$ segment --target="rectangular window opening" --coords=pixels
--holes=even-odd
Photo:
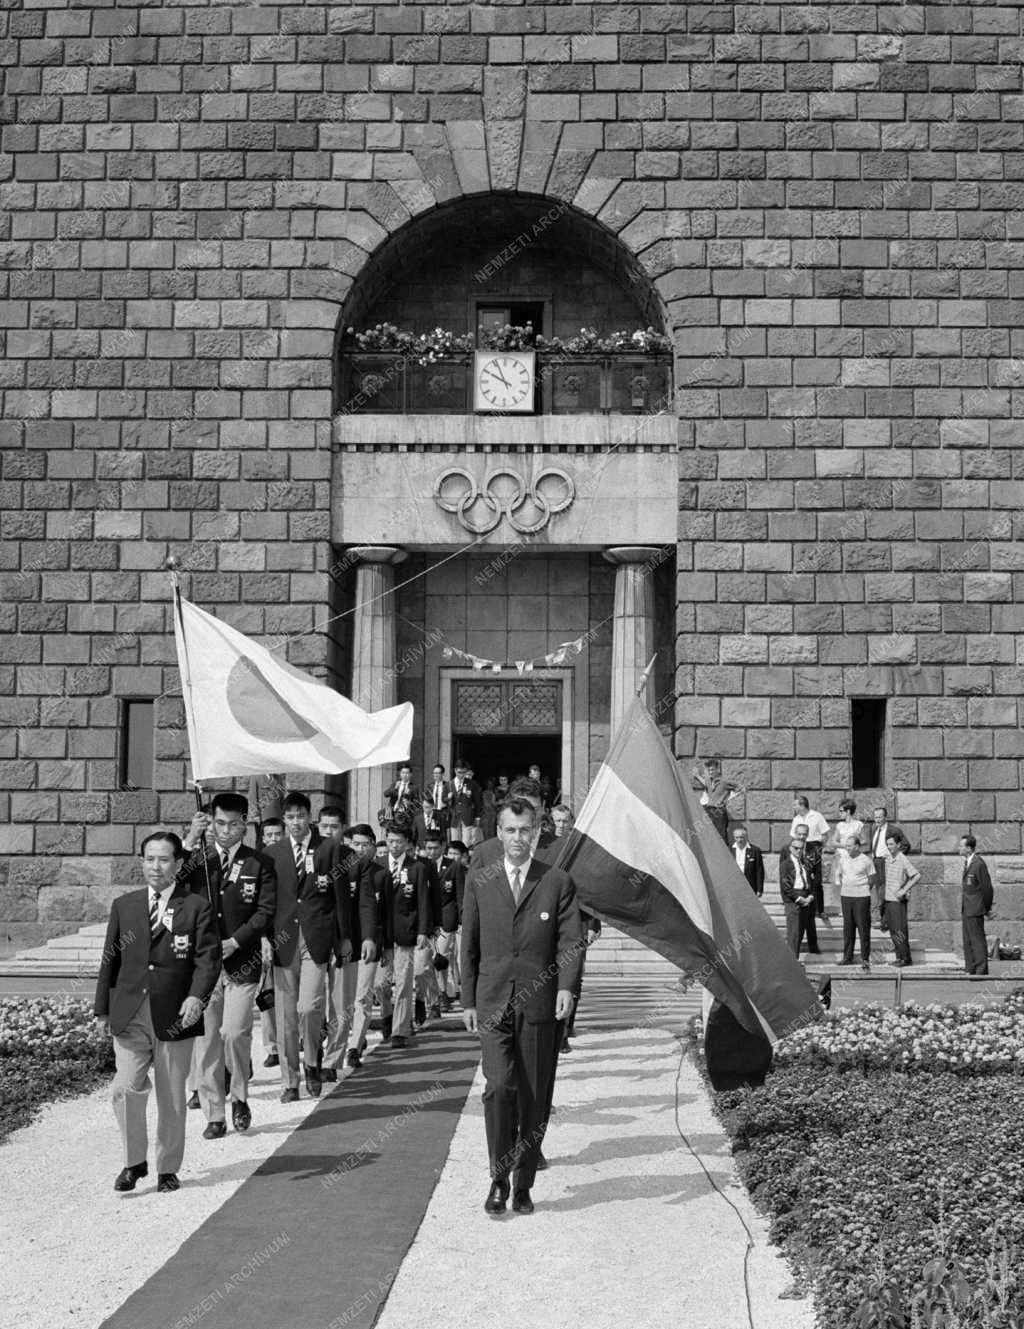
[[[874,788],[884,786],[886,711],[887,701],[883,698],[851,698],[852,788],[857,789]]]
[[[121,704],[121,740],[119,770],[119,784],[122,789],[154,789],[154,701],[149,699],[124,699]]]

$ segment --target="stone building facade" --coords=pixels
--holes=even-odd
[[[890,806],[928,867],[917,929],[945,938],[958,917],[956,838],[969,828],[997,863],[1001,917],[1020,915],[1024,586],[1024,94],[1021,4],[231,4],[55,4],[4,10],[0,199],[3,357],[0,438],[0,916],[11,948],[101,917],[147,827],[186,820],[192,807],[164,559],[180,558],[185,595],[362,700],[417,701],[416,768],[496,734],[518,762],[532,740],[578,804],[648,651],[659,656],[649,695],[680,759],[717,754],[740,785],[753,840],[777,848],[797,789],[832,816],[843,794]],[[545,336],[651,327],[671,337],[672,359],[542,364],[535,411],[501,417],[474,412],[467,365],[360,364],[347,328],[476,331],[475,323],[529,315]],[[151,778],[126,779],[127,701],[153,702]],[[330,787],[365,816],[379,796],[380,775]]]

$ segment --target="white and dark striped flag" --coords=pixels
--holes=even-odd
[[[582,907],[671,960],[721,1001],[753,1036],[763,1032],[771,1043],[823,1014],[814,988],[747,882],[733,856],[682,779],[678,767],[647,708],[637,699],[624,719],[556,863],[572,875]]]

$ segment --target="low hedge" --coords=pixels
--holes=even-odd
[[[821,1329],[1019,1329],[1024,1323],[1024,1288],[1019,1270],[1024,1243],[1024,1085],[1019,1059],[1024,1004],[1018,998],[988,1013],[979,1008],[921,1008],[898,1012],[871,1007],[842,1012],[778,1045],[775,1067],[762,1088],[716,1094],[716,1107],[731,1136],[739,1170],[754,1199],[770,1215],[772,1239],[781,1244],[814,1297]]]
[[[0,998],[0,1141],[30,1121],[46,1103],[87,1093],[110,1077],[115,1067],[111,1039],[100,1031],[87,1000],[74,997]]]

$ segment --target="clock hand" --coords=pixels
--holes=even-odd
[[[500,380],[507,389],[511,390],[511,385],[497,369],[489,369],[489,372]]]

